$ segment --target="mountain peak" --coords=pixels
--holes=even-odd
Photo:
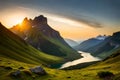
[[[47,24],[47,18],[42,15],[39,16],[34,18],[33,23],[36,24]]]
[[[22,22],[22,24],[25,24],[29,22],[28,18],[26,17],[25,17]]]
[[[105,35],[99,35],[95,38],[97,39],[100,40],[104,40],[108,37]]]
[[[28,18],[26,16],[23,21],[28,21]]]

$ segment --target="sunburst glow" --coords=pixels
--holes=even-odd
[[[4,15],[2,18],[3,25],[5,22],[6,25],[5,26],[9,28],[13,26],[13,25],[20,24],[21,24],[21,23],[26,16],[24,13],[16,11],[17,12],[11,13],[8,14],[10,15]]]
[[[9,25],[21,24],[22,21],[24,17],[23,15],[12,15],[8,17],[10,18],[6,19],[9,21],[6,21],[10,24]]]

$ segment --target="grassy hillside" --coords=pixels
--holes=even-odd
[[[55,63],[61,61],[61,58],[49,55],[39,51],[34,48],[28,44],[23,40],[11,32],[7,29],[1,24],[0,25],[0,56],[5,57],[6,57],[19,61],[28,63],[41,64],[39,63],[48,64]]]

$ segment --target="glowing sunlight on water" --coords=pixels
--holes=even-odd
[[[100,58],[92,56],[90,53],[83,52],[81,51],[77,51],[80,53],[82,53],[80,54],[84,57],[70,62],[68,62],[64,64],[63,64],[61,68],[63,68],[75,65],[86,62],[98,61],[101,60]]]

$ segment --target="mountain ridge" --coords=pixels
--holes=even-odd
[[[102,37],[102,40],[99,40],[100,38],[96,41],[98,41],[97,45],[95,41],[97,40],[93,41],[95,40],[93,40],[94,38],[89,39],[80,44],[80,46],[75,47],[75,49],[80,50],[91,53],[93,56],[96,56],[101,58],[104,59],[109,56],[114,52],[115,52],[118,47],[120,47],[120,38],[119,40],[120,36],[120,32],[119,31],[112,34],[114,35],[111,36],[107,36],[109,37],[104,36],[105,38],[104,40]],[[89,41],[92,39],[92,42]]]
[[[31,19],[28,20],[26,17],[23,21],[23,24],[21,25],[17,25],[11,28],[10,30],[21,37],[22,38],[28,43],[30,44],[37,49],[44,52],[49,54],[52,55],[60,57],[64,57],[66,61],[67,60],[68,61],[69,60],[73,60],[77,58],[78,58],[82,57],[76,52],[78,51],[76,51],[68,45],[60,35],[59,32],[51,28],[47,23],[47,18],[42,15],[41,15],[37,17],[36,16],[33,20]],[[26,22],[28,23],[24,25],[24,22]]]

